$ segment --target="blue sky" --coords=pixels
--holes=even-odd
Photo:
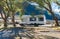
[[[52,9],[57,17],[58,17],[59,20],[60,18],[60,12],[59,14],[60,10],[60,9],[57,8],[60,6],[56,5],[58,4],[52,3],[51,7],[52,5]]]
[[[59,11],[60,11],[58,8],[60,6],[56,5],[58,4],[52,3],[52,8],[55,13],[60,15]]]

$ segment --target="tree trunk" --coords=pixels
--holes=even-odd
[[[55,26],[59,26],[58,19],[56,16],[54,19],[56,24],[55,25]]]
[[[14,13],[13,15],[12,13],[12,21],[14,28],[16,26],[15,23]]]
[[[1,12],[1,16],[4,21],[4,27],[7,27],[7,20],[6,15],[4,19],[4,17],[2,13]]]
[[[4,27],[7,27],[7,19],[4,19]]]
[[[55,25],[55,26],[59,26],[58,19],[54,14],[54,12],[50,11],[53,17],[53,19],[54,19],[56,24]]]

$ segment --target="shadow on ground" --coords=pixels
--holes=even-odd
[[[33,32],[33,31],[21,28],[17,27],[13,28],[7,29],[5,29],[1,31],[0,32],[0,39],[15,39],[15,37],[21,37],[18,39],[25,39],[23,38],[30,39],[60,39],[58,38],[49,36],[39,35],[35,35],[37,34]]]

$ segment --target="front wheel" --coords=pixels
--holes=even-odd
[[[22,26],[24,26],[24,24],[19,24]]]

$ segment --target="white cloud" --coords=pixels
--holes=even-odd
[[[60,12],[60,9],[56,9],[53,11],[57,12]]]

